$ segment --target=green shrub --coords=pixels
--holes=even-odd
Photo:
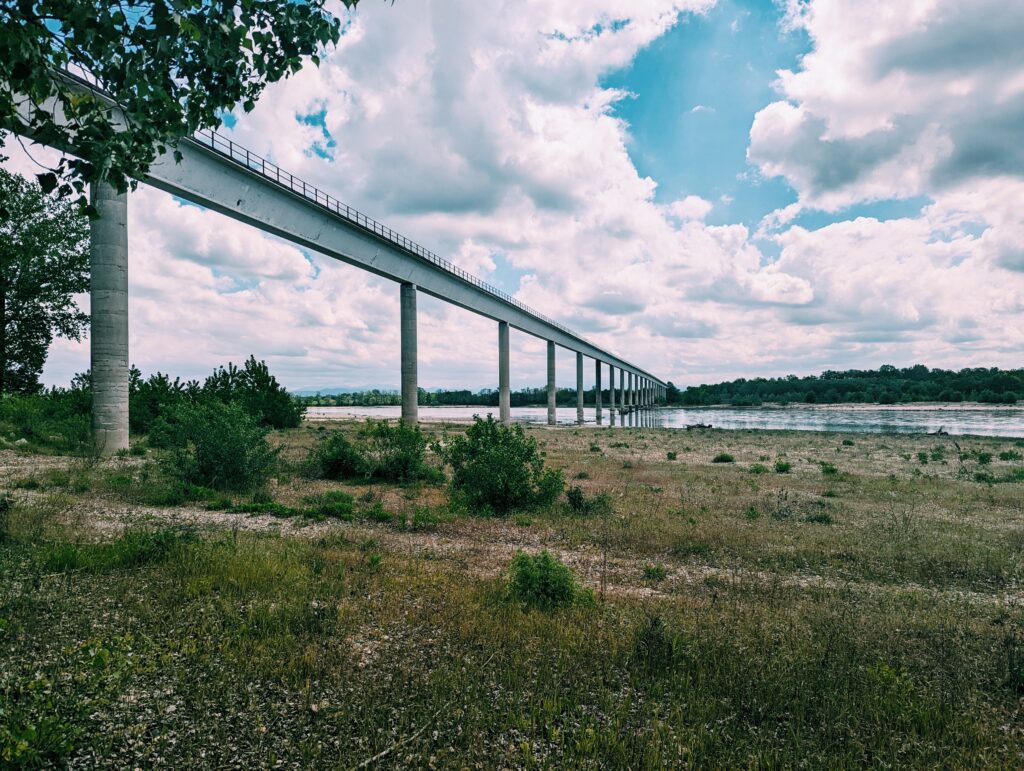
[[[778,460],[774,466],[776,473],[785,474],[790,472],[792,468],[792,464],[786,461]]]
[[[830,463],[826,462],[821,462],[820,465],[823,474],[827,476],[835,476],[839,474],[838,468],[834,465]]]
[[[564,481],[561,471],[546,469],[535,440],[527,436],[520,425],[506,426],[488,416],[485,420],[474,416],[474,422],[463,435],[453,437],[444,444],[435,444],[435,450],[452,469],[451,487],[454,494],[467,505],[502,515],[516,509],[553,503],[562,492]]]
[[[365,458],[367,476],[393,482],[407,482],[416,480],[443,481],[443,473],[439,474],[439,470],[425,464],[427,441],[419,426],[400,420],[394,423],[384,420],[369,419],[359,431],[359,437],[364,441],[363,454]]]
[[[670,669],[675,661],[680,643],[678,637],[670,632],[660,616],[653,615],[637,628],[634,638],[633,651],[630,661],[633,666],[650,675],[656,674]]]
[[[345,521],[351,521],[354,517],[354,497],[343,491],[330,491],[304,498],[303,502],[307,507],[304,513],[314,518],[333,518]]]
[[[1014,450],[1000,452],[998,457],[1002,461],[1013,461],[1020,460],[1024,457],[1021,453]]]
[[[818,512],[807,515],[804,519],[806,523],[829,525],[833,524],[833,518],[828,512]]]
[[[677,460],[677,452],[673,451],[669,451],[666,456],[668,461],[673,461]]]
[[[646,565],[643,569],[643,575],[645,579],[659,582],[663,580],[667,577],[667,571],[665,567],[660,565]]]
[[[546,610],[568,606],[590,598],[590,593],[579,585],[570,568],[547,551],[542,551],[536,555],[531,555],[519,550],[514,557],[508,570],[507,593],[509,598],[526,606]]]
[[[566,492],[566,501],[571,512],[578,516],[587,516],[608,513],[611,509],[611,500],[607,493],[601,493],[589,498],[579,486],[570,486]]]
[[[170,476],[186,484],[198,485],[219,490],[248,491],[263,488],[276,465],[277,452],[266,441],[267,429],[261,425],[240,405],[206,400],[194,405],[180,405],[172,408],[155,421],[150,440],[169,450],[160,461]]]
[[[340,431],[334,431],[327,435],[310,451],[309,466],[312,476],[332,480],[338,480],[366,476],[367,462],[362,452]]]
[[[589,474],[586,470],[581,470],[575,474],[573,478],[577,480],[585,480],[590,478]]]
[[[990,464],[993,458],[993,453],[986,451],[976,451],[975,454],[977,462],[982,465],[986,465]]]
[[[712,463],[733,463],[735,459],[731,454],[725,452],[721,452],[716,455],[712,458]]]
[[[749,469],[750,473],[758,475],[766,473],[769,471],[768,467],[761,463],[754,463]]]
[[[841,444],[844,446],[854,446],[854,441],[849,439],[843,439]]]
[[[229,362],[227,367],[221,367],[206,379],[202,389],[204,394],[225,403],[238,403],[263,426],[279,429],[299,426],[306,408],[300,404],[281,386],[263,361],[258,362],[251,355],[240,370]]]
[[[64,454],[80,454],[89,452],[92,448],[92,439],[90,419],[91,409],[91,394],[78,386],[71,389],[54,389],[40,394],[22,395],[9,395],[0,397],[0,433],[11,434],[17,439],[25,439],[28,443],[27,449],[43,449]]]

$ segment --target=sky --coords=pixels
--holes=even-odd
[[[1024,4],[988,0],[565,0],[363,0],[353,13],[331,6],[345,21],[343,37],[322,63],[268,89],[252,113],[232,115],[223,133],[638,365],[681,386],[736,378],[920,363],[943,367],[1024,365]],[[131,360],[144,371],[193,377],[255,353],[292,389],[398,385],[398,286],[141,185],[129,198]],[[419,304],[420,385],[431,389],[497,386],[497,324],[422,295]],[[544,342],[512,331],[512,388],[544,383]],[[88,366],[88,342],[55,341],[43,377],[60,385]],[[558,349],[558,385],[575,383],[575,353]],[[7,166],[33,173],[31,160],[13,153]]]

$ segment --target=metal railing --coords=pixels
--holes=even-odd
[[[406,251],[508,303],[556,328],[579,339],[583,339],[578,333],[531,308],[507,293],[494,287],[415,242],[345,204],[319,189],[298,178],[271,162],[211,130],[202,130],[193,135],[193,140],[270,181],[291,191],[336,216]]]

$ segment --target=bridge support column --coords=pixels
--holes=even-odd
[[[499,412],[501,422],[506,425],[511,424],[510,409],[510,373],[509,350],[509,326],[507,322],[499,321],[498,328],[499,356]]]
[[[557,393],[556,382],[555,345],[554,341],[547,341],[547,419],[548,425],[556,425],[557,421],[556,402]]]
[[[400,289],[401,375],[401,395],[402,405],[401,418],[408,423],[418,423],[417,320],[416,316],[417,290],[415,285],[410,283],[402,283]]]
[[[109,184],[102,182],[92,187],[92,203],[100,217],[90,222],[90,312],[91,316],[90,345],[92,401],[92,429],[94,445],[99,454],[108,455],[129,447],[129,402],[127,194],[120,194]]]
[[[613,427],[616,421],[615,417],[616,409],[615,384],[615,370],[614,366],[609,364],[609,405],[610,423]]]
[[[601,425],[602,421],[602,365],[600,360],[595,359],[595,412],[597,425]]]
[[[629,373],[629,388],[627,397],[630,411],[632,412],[636,410],[637,403],[636,384],[637,376],[633,373]]]
[[[583,354],[577,351],[576,360],[576,399],[577,425],[584,425],[584,409],[583,368]]]
[[[619,393],[620,415],[626,411],[625,390],[625,374],[624,370],[620,368],[619,373]]]

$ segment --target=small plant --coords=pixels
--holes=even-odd
[[[844,446],[854,446],[854,441],[850,439],[843,439],[841,444]]]
[[[838,468],[834,465],[830,463],[822,461],[820,465],[822,472],[825,476],[837,476],[839,472]]]
[[[749,473],[757,475],[768,473],[769,470],[768,467],[761,463],[754,463],[749,469]]]
[[[677,452],[673,451],[668,451],[667,454],[667,460],[672,461],[678,460],[677,459]]]
[[[917,456],[918,460],[921,465],[927,465],[929,462],[929,454],[924,451],[918,451]]]
[[[761,513],[757,507],[753,505],[747,507],[745,513],[745,517],[751,521],[755,521],[759,519],[761,515]]]
[[[667,569],[661,565],[646,565],[643,569],[643,575],[646,580],[657,582],[664,580],[667,576]]]
[[[777,460],[774,466],[775,472],[781,474],[787,474],[791,472],[792,465],[789,461]]]
[[[635,634],[633,649],[631,660],[634,666],[651,674],[665,671],[671,667],[676,657],[679,645],[678,637],[673,635],[659,615],[652,615],[638,628]]]
[[[733,463],[735,459],[731,454],[725,452],[721,452],[712,457],[712,463]]]
[[[562,492],[564,481],[561,471],[545,468],[535,440],[526,436],[521,425],[506,426],[489,415],[486,419],[474,418],[474,422],[463,435],[454,437],[445,444],[435,444],[434,449],[452,469],[451,487],[453,492],[467,505],[499,514],[506,514],[515,509],[553,504]]]
[[[975,455],[977,462],[981,465],[987,465],[991,463],[993,458],[993,453],[988,451],[976,451]]]
[[[1021,453],[1014,450],[1009,450],[1007,451],[1000,452],[998,457],[1002,461],[1015,461],[1020,460],[1024,457]]]
[[[607,493],[601,493],[589,498],[579,486],[570,486],[566,492],[566,501],[571,512],[577,516],[589,516],[607,513],[611,511],[611,500]]]
[[[596,453],[600,453],[601,451],[601,447],[597,444],[595,443],[591,443],[589,448],[590,452]]]
[[[419,426],[400,420],[394,423],[384,420],[368,420],[358,433],[364,441],[365,472],[367,476],[394,482],[406,482],[421,480],[435,482],[444,480],[438,469],[428,466],[424,460],[427,447],[427,440]]]
[[[591,593],[580,586],[569,567],[545,550],[536,555],[531,555],[521,551],[517,552],[512,561],[509,568],[506,588],[509,599],[531,608],[547,610],[568,606],[591,599]]]
[[[589,472],[582,470],[575,474],[573,478],[576,480],[586,480],[590,478]]]
[[[304,513],[314,518],[334,518],[350,522],[354,515],[354,500],[353,496],[343,491],[329,491],[318,495],[310,496],[303,499],[303,503],[308,507]]]
[[[804,519],[805,522],[814,524],[831,525],[834,521],[832,516],[827,512],[816,512],[807,515]]]

